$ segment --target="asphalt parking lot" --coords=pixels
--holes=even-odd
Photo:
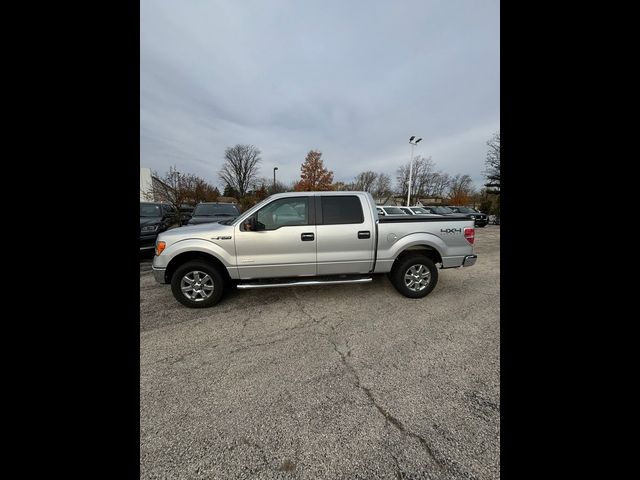
[[[477,264],[472,267],[439,271],[439,283],[429,296],[415,301],[401,296],[383,275],[368,284],[236,291],[226,295],[218,306],[208,309],[187,309],[174,299],[168,286],[155,283],[148,258],[140,261],[140,479],[258,478],[305,479],[434,478],[495,479],[500,477],[500,326],[499,322],[500,302],[500,226],[491,225],[476,230]]]

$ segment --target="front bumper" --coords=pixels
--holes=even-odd
[[[476,263],[477,257],[477,255],[468,255],[464,257],[463,265],[464,267],[471,266],[472,266]]]
[[[153,275],[157,283],[163,284],[167,283],[165,279],[165,268],[160,268],[153,266],[152,265],[152,269]]]

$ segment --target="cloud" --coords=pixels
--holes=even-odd
[[[309,149],[321,149],[326,166],[334,171],[336,180],[350,181],[361,170],[383,171],[394,177],[398,167],[409,160],[408,136],[415,134],[424,138],[414,153],[432,157],[438,168],[451,173],[469,173],[479,187],[486,153],[486,142],[499,127],[499,1],[423,2],[308,1],[174,2],[142,0],[141,5],[140,100],[141,165],[162,172],[175,164],[180,171],[195,173],[217,184],[225,147],[246,142],[262,149],[262,176],[271,177],[273,167],[278,165],[278,178],[286,183],[299,177],[300,165]]]

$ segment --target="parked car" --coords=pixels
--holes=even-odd
[[[452,216],[459,216],[461,215],[455,213],[454,211],[449,208],[444,206],[422,206],[424,207],[420,207],[425,210],[427,213],[434,214]]]
[[[480,227],[484,227],[489,223],[489,218],[487,214],[481,212],[476,209],[471,207],[457,206],[449,206],[448,208],[457,213],[465,214],[470,218],[474,218],[475,226]]]
[[[140,202],[140,251],[153,249],[157,238],[158,234],[165,231],[174,226],[179,226],[179,221],[177,211],[172,205],[158,202]]]
[[[399,207],[401,209],[406,213],[410,215],[422,215],[433,216],[437,214],[432,214],[430,213],[425,209],[421,207],[410,207],[403,206]]]
[[[240,212],[236,204],[231,203],[211,202],[203,202],[196,205],[191,218],[187,223],[187,225],[193,225],[217,222],[223,220],[231,220],[237,217],[240,213]]]
[[[186,225],[193,215],[194,207],[190,205],[186,204],[182,204],[180,208],[181,221],[181,225]]]
[[[226,285],[235,285],[240,289],[372,282],[374,274],[387,274],[393,286],[404,296],[415,299],[425,297],[434,289],[438,280],[438,269],[473,266],[478,258],[474,253],[475,230],[472,219],[464,217],[431,217],[402,214],[379,216],[372,196],[365,192],[324,192],[289,192],[272,195],[233,220],[181,228],[162,233],[157,240],[152,269],[155,280],[161,284],[169,283],[174,297],[185,306],[193,308],[211,307],[220,301]]]
[[[404,215],[409,215],[399,207],[395,206],[376,206],[376,209],[379,209],[383,211],[385,216]]]

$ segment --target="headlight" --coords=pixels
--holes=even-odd
[[[156,256],[159,256],[165,248],[166,246],[166,242],[162,241],[157,241],[156,244],[155,252]]]
[[[141,232],[153,232],[157,231],[158,227],[158,225],[150,225],[142,227]]]

